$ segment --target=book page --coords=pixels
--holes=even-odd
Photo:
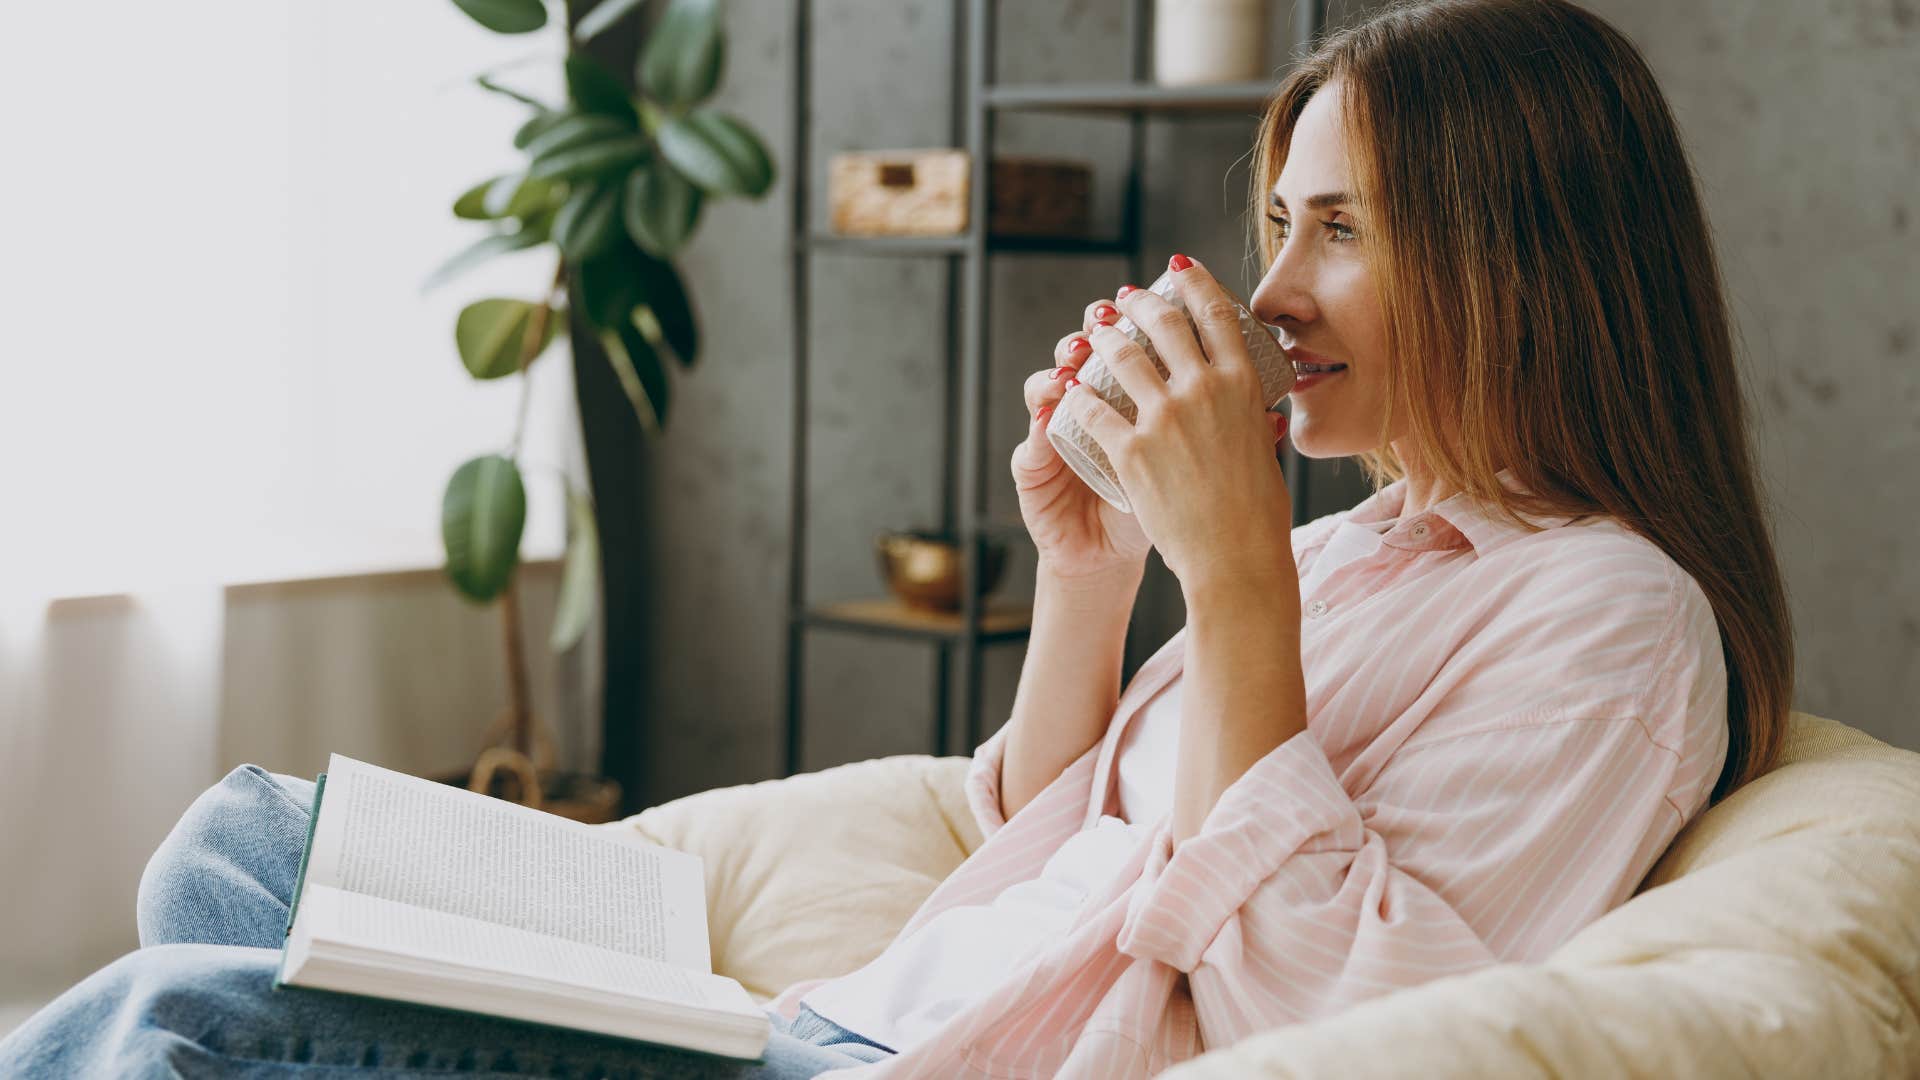
[[[717,975],[691,972],[666,963],[374,897],[313,885],[308,928],[313,940],[510,978],[497,980],[504,990],[512,986],[514,977],[537,980],[564,988],[651,999],[695,1008],[727,1011],[758,1020],[765,1015],[736,982]]]
[[[695,855],[613,835],[607,831],[461,789],[373,766],[335,753],[331,760],[309,862],[307,883],[424,908],[710,973],[702,861]]]

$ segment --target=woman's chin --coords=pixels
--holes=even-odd
[[[1301,457],[1316,459],[1334,458],[1351,456],[1365,452],[1365,446],[1348,445],[1353,441],[1339,438],[1337,434],[1327,431],[1324,426],[1315,424],[1312,417],[1302,412],[1290,415],[1290,425],[1286,439]]]
[[[1324,445],[1325,440],[1313,430],[1313,426],[1310,421],[1303,417],[1290,417],[1290,424],[1286,440],[1300,456],[1308,458],[1322,458],[1336,455],[1328,451]]]

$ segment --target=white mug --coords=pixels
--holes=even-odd
[[[1125,513],[1132,513],[1132,506],[1105,452],[1071,412],[1056,411],[1049,418],[1046,435],[1063,459],[1085,483],[1110,504]],[[1278,330],[1265,324],[1236,302],[1241,332],[1259,376],[1265,408],[1271,411],[1290,391],[1296,378],[1293,366],[1283,349]],[[1108,368],[1097,346],[1075,376],[1081,386],[1102,398],[1132,424],[1137,416],[1137,406]],[[1162,380],[1170,374],[1147,334],[1124,315],[1113,326],[1142,346]],[[1184,313],[1184,306],[1179,298],[1169,268],[1146,290],[1162,297]]]

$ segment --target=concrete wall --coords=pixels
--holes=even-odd
[[[1848,0],[1809,5],[1605,0],[1596,6],[1647,47],[1693,143],[1726,260],[1762,416],[1760,430],[1804,655],[1800,705],[1920,747],[1910,710],[1920,633],[1919,506],[1910,493],[1920,399],[1911,365],[1916,331],[1910,171],[1920,162],[1920,65],[1906,5]],[[712,205],[684,262],[709,334],[703,370],[680,382],[673,430],[646,451],[656,487],[654,685],[643,711],[623,721],[645,726],[652,765],[649,801],[779,774],[782,725],[792,318],[784,243],[791,196],[784,175],[767,201]],[[813,259],[809,584],[814,599],[877,594],[870,538],[875,530],[938,520],[944,262],[821,254]],[[1245,295],[1257,278],[1242,221],[1252,120],[1225,119],[1151,126],[1142,266],[1111,258],[1002,257],[993,266],[987,474],[991,513],[1014,512],[1005,461],[1023,432],[1019,381],[1041,366],[1086,301],[1154,273],[1174,249],[1204,260]],[[949,0],[820,0],[815,5],[813,188],[823,223],[826,159],[838,150],[947,145],[952,43]],[[807,768],[929,748],[934,651],[926,645],[813,630],[806,653]],[[1126,4],[1053,1],[1003,4],[999,80],[1108,80],[1128,76]],[[793,54],[788,17],[739,3],[729,7],[729,70],[718,104],[749,120],[788,166],[793,161],[788,88]],[[1126,142],[1124,121],[1010,115],[999,132],[1003,152],[1075,155],[1096,162],[1096,217],[1114,222]],[[983,730],[992,731],[1010,707],[1021,656],[1019,645],[991,648],[985,661]],[[1182,624],[1178,592],[1157,568],[1137,615],[1142,643],[1156,645]],[[1316,489],[1326,513],[1363,493],[1351,464]],[[998,597],[1030,596],[1032,553],[1017,547]],[[1286,50],[1286,3],[1275,3],[1272,61]]]

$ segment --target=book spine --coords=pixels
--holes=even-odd
[[[299,902],[304,889],[304,883],[311,854],[327,777],[323,771],[316,778],[314,799],[309,822],[309,828],[297,872],[294,893],[290,906],[289,917],[283,935],[290,935],[298,909]]]

